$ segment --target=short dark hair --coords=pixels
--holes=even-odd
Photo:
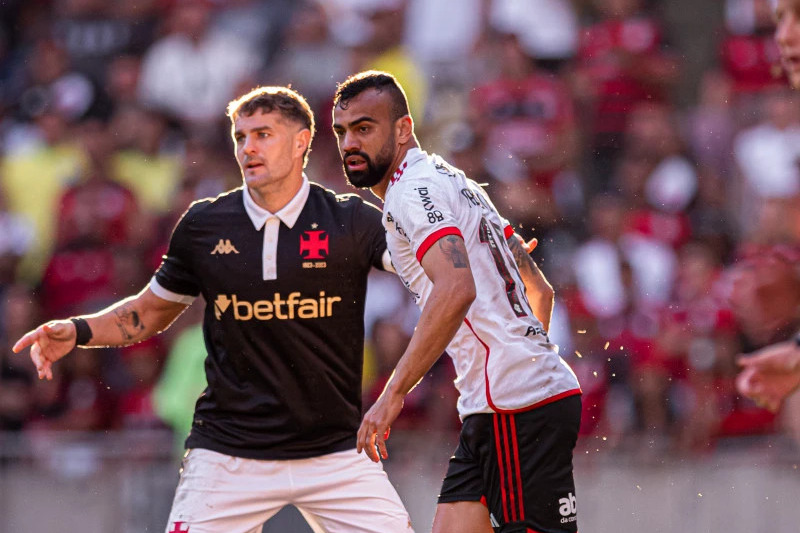
[[[309,141],[309,145],[304,154],[304,163],[307,163],[310,148],[315,132],[315,124],[313,112],[304,97],[291,88],[275,86],[260,86],[230,102],[227,107],[227,115],[232,123],[237,116],[250,116],[259,110],[268,113],[275,111],[279,112],[284,118],[300,125],[311,132],[311,137]]]
[[[410,114],[407,97],[402,87],[393,75],[383,71],[370,70],[354,74],[338,85],[334,98],[334,107],[340,107],[346,109],[348,101],[369,89],[374,89],[379,92],[387,91],[391,99],[391,115],[394,120]]]

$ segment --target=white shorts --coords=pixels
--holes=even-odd
[[[413,533],[409,516],[382,467],[354,449],[306,459],[290,460],[257,460],[234,457],[203,449],[192,449],[185,455],[166,533],[260,533],[263,524],[285,506],[291,504],[297,507],[315,533]]]

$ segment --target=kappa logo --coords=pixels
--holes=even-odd
[[[576,498],[573,493],[569,492],[567,497],[559,499],[559,512],[562,517],[561,523],[567,523],[576,521],[577,503]]]
[[[190,530],[188,525],[187,524],[185,529],[183,529],[184,524],[186,524],[185,522],[181,521],[175,521],[177,522],[173,522],[174,529],[168,532],[169,533],[188,533]]]
[[[303,258],[309,260],[315,260],[324,259],[329,253],[329,239],[324,230],[315,230],[311,231],[304,231],[300,238],[300,246],[299,251]]]
[[[218,243],[215,247],[211,252],[212,255],[221,254],[228,254],[232,253],[239,254],[239,252],[231,242],[230,239],[220,239]]]

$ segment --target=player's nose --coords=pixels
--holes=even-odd
[[[360,145],[358,141],[356,136],[349,132],[346,132],[343,136],[341,142],[341,149],[344,154],[359,151]]]

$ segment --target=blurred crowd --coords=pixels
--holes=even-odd
[[[783,416],[770,413],[735,394],[736,356],[789,336],[800,327],[800,100],[788,88],[778,65],[769,0],[726,0],[707,36],[713,47],[686,99],[688,65],[697,59],[659,0],[315,0],[9,0],[0,9],[0,431],[171,428],[181,440],[189,427],[194,400],[204,387],[198,303],[162,336],[129,348],[78,350],[57,364],[54,381],[39,381],[27,356],[11,354],[12,341],[42,321],[97,310],[144,287],[160,261],[174,223],[192,201],[241,185],[224,112],[227,101],[257,85],[291,85],[310,100],[319,125],[307,173],[311,180],[348,193],[330,124],[331,99],[337,83],[356,71],[374,67],[394,73],[407,90],[420,142],[486,186],[498,207],[523,237],[540,239],[534,255],[557,292],[551,337],[578,375],[584,391],[583,438],[593,447],[625,450],[644,446],[657,452],[708,453],[726,438],[800,431],[800,410],[789,404]],[[372,403],[408,341],[418,315],[403,286],[388,274],[374,273],[368,298],[364,402]],[[452,365],[443,357],[407,400],[398,426],[457,429]]]

